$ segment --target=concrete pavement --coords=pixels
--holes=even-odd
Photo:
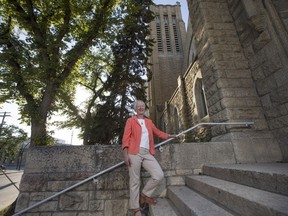
[[[1,172],[3,171],[0,171],[0,210],[1,210],[13,203],[16,199],[19,193],[18,189],[12,184],[14,183],[19,189],[19,186],[20,182],[23,172],[23,170],[16,170],[15,167],[7,167],[5,173],[12,181],[13,183]]]

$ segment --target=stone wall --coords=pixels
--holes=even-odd
[[[245,56],[248,61],[251,72],[264,112],[269,127],[278,141],[283,154],[284,160],[288,161],[288,39],[287,22],[288,18],[287,13],[288,9],[288,5],[287,1],[278,0],[274,1],[267,0],[263,1],[245,1],[236,0],[230,1],[229,8],[233,17],[241,45],[243,48]]]
[[[205,121],[209,118],[207,117],[199,119],[198,116],[195,101],[195,97],[194,86],[196,79],[200,76],[202,79],[201,72],[199,66],[199,62],[196,60],[188,69],[186,73],[182,76],[178,76],[178,86],[175,91],[168,103],[166,103],[165,109],[163,113],[163,123],[167,132],[179,134],[178,133],[187,129],[191,127],[197,123]],[[202,128],[196,128],[195,130],[185,135],[185,140],[197,141],[197,134],[204,129]],[[191,137],[195,137],[192,140]],[[205,140],[209,141],[208,138]]]
[[[56,193],[115,164],[121,161],[122,155],[117,147],[77,146],[66,147],[39,147],[30,149],[28,153],[23,176],[20,185],[20,193],[17,203],[16,211],[23,209]],[[127,213],[128,203],[128,180],[126,167],[122,167],[97,179],[97,183],[90,181],[58,197],[54,198],[50,201],[32,210],[28,215],[49,215],[65,215],[69,216],[78,215],[102,215],[116,215],[112,213],[122,211],[122,216],[125,209]]]
[[[188,1],[191,23],[197,56],[197,60],[187,68],[186,73],[183,77],[178,78],[178,86],[168,102],[162,117],[163,124],[169,133],[177,128],[175,119],[179,118],[180,126],[190,127],[200,121],[221,122],[254,121],[253,128],[234,126],[217,126],[210,128],[214,141],[229,141],[233,143],[237,163],[250,163],[282,161],[287,137],[287,106],[286,87],[278,85],[273,91],[274,79],[268,79],[257,82],[252,62],[263,63],[266,70],[276,70],[278,75],[282,74],[282,84],[287,82],[285,70],[280,73],[277,58],[273,58],[273,53],[269,53],[273,64],[262,57],[250,51],[255,48],[261,53],[268,53],[268,50],[277,50],[267,47],[267,52],[264,49],[267,38],[265,33],[253,40],[255,32],[250,35],[251,26],[247,26],[247,15],[242,13],[247,10],[252,14],[249,7],[257,1],[197,0]],[[195,81],[197,77],[202,78],[205,91],[205,97],[207,104],[208,114],[204,119],[199,117],[197,112],[198,106],[195,100]],[[248,24],[262,32],[262,13],[260,17],[253,16],[253,22]],[[270,102],[271,114],[275,114],[273,118],[269,118],[264,101]],[[281,150],[278,142],[284,142]],[[250,44],[249,49],[245,49],[245,44]],[[260,91],[266,91],[262,97]],[[174,116],[177,109],[178,117]],[[272,124],[278,124],[273,129]],[[276,104],[281,106],[276,109]],[[256,11],[261,10],[257,6]],[[187,35],[188,39],[193,35]],[[247,56],[247,52],[253,55]],[[275,104],[271,105],[274,100]],[[270,90],[271,94],[267,94]]]
[[[74,146],[66,147],[43,147],[31,148],[28,153],[27,159],[23,176],[20,185],[20,194],[17,201],[16,212],[21,210],[73,185],[101,171],[121,162],[123,156],[120,146]],[[128,176],[128,168],[124,165],[96,179],[96,181],[91,180],[69,191],[64,194],[54,198],[46,203],[29,211],[24,215],[33,216],[74,216],[96,216],[113,215],[121,216],[126,215],[129,207]],[[164,146],[162,153],[157,152],[156,157],[159,161],[165,173],[165,178],[155,193],[155,196],[164,196],[165,194],[167,185],[184,185],[184,175],[201,172],[201,166],[205,163],[235,163],[235,157],[233,153],[232,143],[178,143]],[[148,173],[143,173],[143,181],[145,182],[148,176]]]

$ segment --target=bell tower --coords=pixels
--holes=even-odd
[[[150,60],[151,65],[152,77],[148,84],[148,92],[147,94],[148,98],[149,116],[159,128],[160,124],[161,115],[165,106],[165,102],[169,100],[177,87],[177,77],[182,74],[185,68],[183,68],[184,52],[185,46],[184,46],[186,34],[185,25],[182,19],[181,6],[179,2],[175,5],[152,5],[151,8],[155,15],[155,19],[150,23],[151,35],[155,42]]]

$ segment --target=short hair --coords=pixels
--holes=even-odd
[[[137,104],[141,103],[144,104],[145,108],[146,106],[144,102],[145,101],[140,100],[136,100],[134,103],[133,107],[136,112],[136,108]]]

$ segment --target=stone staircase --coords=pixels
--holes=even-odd
[[[202,216],[249,215],[253,216],[280,215],[288,215],[288,164],[281,163],[267,164],[247,164],[217,165],[203,166],[202,175],[187,176],[185,181],[187,185],[179,186],[168,186],[167,191],[166,198],[159,198],[158,203],[154,206],[150,206],[150,216],[188,216],[193,215]]]

